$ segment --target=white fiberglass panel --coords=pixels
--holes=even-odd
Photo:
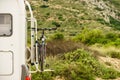
[[[0,54],[0,75],[12,75],[13,71],[13,53],[11,52],[7,52],[1,51]]]

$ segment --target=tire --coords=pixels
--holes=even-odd
[[[40,70],[43,71],[44,71],[44,59],[45,49],[45,45],[40,45],[42,46],[38,49],[40,50],[39,52],[38,59],[39,57],[38,61],[39,59]]]

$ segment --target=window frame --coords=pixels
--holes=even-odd
[[[11,17],[11,31],[10,35],[0,35],[0,37],[8,37],[12,36],[13,32],[13,18],[12,14],[8,13],[0,13],[0,15],[10,15]]]

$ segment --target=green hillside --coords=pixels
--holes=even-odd
[[[52,72],[45,72],[38,74],[33,74],[33,80],[98,80],[105,80],[112,79],[110,80],[119,79],[120,75],[120,66],[119,68],[120,62],[120,10],[120,1],[118,0],[29,0],[32,6],[33,11],[34,15],[38,22],[38,27],[52,27],[59,26],[58,30],[54,31],[46,32],[47,40],[48,38],[47,45],[47,51],[48,55],[47,60],[50,65],[50,68],[54,69],[56,71]],[[30,40],[28,40],[29,44]],[[28,35],[30,34],[29,32]],[[34,65],[33,68],[34,70]]]
[[[57,24],[60,24],[61,26],[62,27],[58,30],[61,32],[65,34],[66,34],[67,38],[68,36],[72,36],[78,34],[83,27],[87,27],[92,29],[93,28],[102,28],[112,27],[114,29],[120,29],[120,21],[119,23],[118,18],[116,21],[116,17],[119,17],[119,11],[116,9],[120,9],[118,7],[114,9],[115,8],[111,8],[111,4],[109,3],[118,3],[114,0],[112,1],[112,0],[108,3],[109,2],[105,0],[106,2],[105,4],[101,3],[106,6],[102,8],[100,8],[102,7],[95,5],[99,3],[90,4],[85,2],[86,0],[81,1],[77,0],[74,1],[70,0],[65,1],[63,0],[53,0],[43,1],[33,0],[35,1],[31,1],[32,7],[32,8],[34,12],[35,17],[37,18],[39,27],[51,27]],[[108,10],[109,10],[107,14],[106,11]],[[115,17],[114,15],[115,13]],[[106,30],[105,28],[104,30]],[[110,11],[112,12],[109,12]]]

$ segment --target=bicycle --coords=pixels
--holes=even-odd
[[[36,63],[37,61],[40,66],[40,69],[42,73],[44,70],[44,66],[46,55],[46,42],[45,31],[57,30],[56,29],[58,28],[56,27],[54,28],[37,28],[37,31],[42,31],[42,36],[41,34],[40,39],[36,40],[36,44],[38,49],[36,50],[38,51],[37,58],[35,58],[39,60],[36,60]],[[41,42],[40,44],[38,40],[42,41]]]

